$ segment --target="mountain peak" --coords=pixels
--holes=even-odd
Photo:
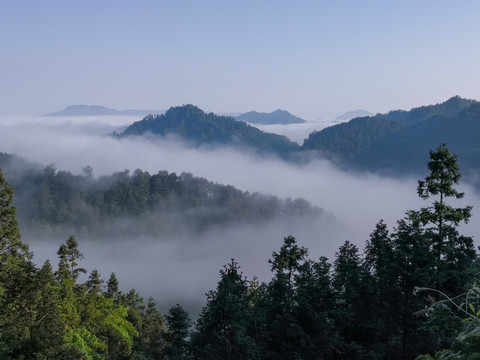
[[[293,115],[285,110],[278,109],[270,113],[263,113],[252,111],[245,113],[235,117],[238,120],[243,121],[254,124],[265,124],[263,125],[272,124],[287,124],[302,123],[306,122],[305,120]]]

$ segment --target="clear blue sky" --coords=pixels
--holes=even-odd
[[[167,109],[171,106],[192,103],[207,111],[220,112],[271,111],[280,108],[311,120],[323,113],[339,113],[362,108],[376,113],[441,102],[454,95],[480,100],[480,1],[408,1],[364,1],[202,0],[156,0],[148,1],[94,0],[71,1],[65,0],[2,0],[0,7],[0,114],[39,114],[59,110],[70,104],[97,104],[120,109],[134,108]]]

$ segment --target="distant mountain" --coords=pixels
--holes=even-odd
[[[302,146],[303,151],[315,151],[324,156],[349,169],[362,170],[395,174],[410,174],[424,171],[429,150],[435,149],[442,143],[446,143],[452,153],[457,154],[459,164],[464,172],[475,171],[480,171],[480,103],[474,100],[463,99],[457,96],[443,103],[415,108],[409,111],[397,110],[384,114],[378,114],[372,117],[356,118],[346,123],[339,124],[310,134]]]
[[[344,121],[353,119],[358,117],[362,117],[373,116],[374,114],[369,112],[365,110],[356,110],[354,111],[350,111],[337,117],[336,116],[336,120]]]
[[[149,114],[160,114],[165,112],[161,110],[138,110],[132,109],[120,111],[118,110],[97,105],[71,105],[60,111],[46,114],[42,116],[94,116],[117,115],[124,115],[141,116],[145,116]]]
[[[198,145],[202,144],[217,145],[225,144],[246,146],[261,152],[265,152],[274,153],[283,157],[288,157],[294,152],[299,149],[299,145],[291,141],[285,136],[274,134],[264,132],[242,121],[238,121],[231,117],[219,116],[212,113],[206,113],[197,107],[192,105],[185,105],[171,108],[164,114],[155,116],[151,115],[146,116],[143,120],[135,122],[119,134],[115,134],[115,136],[122,137],[128,136],[143,135],[147,133],[164,136],[170,134],[174,134],[185,140]]]
[[[261,113],[254,111],[248,112],[234,117],[239,120],[254,124],[285,124],[304,123],[307,121],[291,114],[287,111],[283,110],[277,110],[270,113]]]

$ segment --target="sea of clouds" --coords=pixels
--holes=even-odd
[[[119,131],[140,118],[132,116],[91,116],[86,117],[0,117],[0,152],[15,154],[28,161],[44,165],[55,164],[56,169],[80,173],[83,166],[89,165],[93,168],[94,176],[107,175],[116,171],[141,169],[152,174],[162,170],[179,173],[188,172],[217,183],[233,185],[240,190],[274,195],[284,198],[303,198],[326,211],[327,215],[315,221],[298,219],[289,224],[274,221],[258,226],[213,229],[195,239],[146,239],[139,228],[138,237],[114,242],[101,239],[85,241],[77,239],[85,256],[84,266],[91,270],[96,268],[106,280],[115,271],[124,292],[133,287],[145,297],[152,296],[164,311],[177,303],[183,304],[195,315],[205,300],[204,293],[215,287],[218,280],[218,271],[234,257],[248,278],[255,276],[266,282],[271,276],[268,261],[273,251],[278,251],[285,236],[294,235],[301,246],[306,246],[312,259],[327,255],[332,262],[339,246],[346,240],[353,241],[361,250],[379,220],[383,218],[391,230],[407,210],[427,206],[429,202],[419,199],[416,193],[417,178],[385,178],[370,174],[358,174],[341,171],[333,164],[321,159],[302,164],[293,164],[274,157],[266,157],[229,147],[221,148],[193,148],[175,138],[149,139],[139,137],[118,139],[108,135],[115,131]],[[334,124],[334,120],[301,124],[259,126],[263,130],[288,136],[301,144],[310,132]],[[60,238],[46,240],[26,239],[35,253],[35,260],[40,265],[47,259],[56,264],[56,252],[59,246],[70,234]],[[462,233],[480,240],[480,227],[476,215],[480,199],[468,185],[461,185],[467,196],[456,205],[474,204],[473,220],[462,228]],[[425,153],[425,164],[429,159]]]

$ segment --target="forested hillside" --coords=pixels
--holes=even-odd
[[[350,170],[370,171],[393,175],[419,174],[423,168],[422,155],[438,144],[443,142],[448,144],[449,148],[458,155],[460,165],[467,175],[470,182],[475,182],[475,176],[480,170],[480,145],[480,102],[454,97],[444,103],[416,108],[409,111],[392,111],[386,114],[378,114],[372,117],[357,118],[345,123],[336,125],[311,134],[304,142],[302,150],[315,151],[320,155],[332,160],[337,164]]]
[[[216,288],[207,293],[205,305],[195,324],[180,304],[173,305],[166,314],[160,314],[153,299],[144,300],[136,290],[121,291],[121,282],[113,272],[106,282],[95,269],[88,271],[81,266],[83,256],[75,237],[69,237],[58,249],[58,264],[45,263],[39,268],[32,261],[32,255],[21,239],[13,202],[13,191],[0,172],[0,359],[330,359],[412,359],[421,354],[427,354],[418,359],[473,359],[479,346],[480,312],[480,291],[473,281],[478,272],[479,260],[471,237],[459,234],[459,225],[471,218],[471,206],[457,207],[455,203],[465,195],[455,188],[461,177],[455,154],[451,155],[445,144],[430,152],[427,176],[418,182],[417,194],[428,203],[418,210],[409,210],[391,232],[383,220],[378,221],[362,251],[349,240],[342,244],[331,263],[327,258],[310,259],[307,250],[292,236],[287,236],[268,261],[272,274],[268,283],[245,278],[238,263],[233,259],[221,269]],[[87,280],[81,280],[82,273],[89,273]]]
[[[336,161],[340,161],[345,164],[360,156],[372,146],[375,142],[389,134],[394,133],[404,127],[402,123],[379,118],[363,117],[365,118],[357,118],[353,119],[347,123],[329,127],[321,131],[311,133],[302,146],[303,151],[318,151],[321,155]]]
[[[272,196],[240,191],[232,186],[216,184],[188,173],[176,174],[163,171],[153,174],[137,169],[132,174],[127,170],[110,175],[94,178],[92,167],[86,166],[79,176],[66,171],[57,171],[53,165],[43,168],[38,165],[32,165],[12,155],[0,154],[0,167],[8,180],[18,194],[16,202],[19,219],[25,232],[46,235],[73,233],[88,237],[104,237],[113,238],[136,233],[135,227],[141,227],[143,236],[161,237],[166,235],[175,237],[184,232],[198,234],[212,227],[248,224],[263,224],[274,219],[281,221],[303,217],[316,219],[325,212],[302,199],[282,199]],[[137,226],[132,228],[132,222]]]
[[[134,123],[128,127],[123,132],[115,135],[121,137],[136,135],[144,135],[149,133],[164,136],[169,134],[178,136],[184,140],[199,145],[203,144],[214,145],[232,145],[248,147],[259,152],[264,153],[276,154],[282,157],[288,157],[299,148],[298,144],[281,135],[266,133],[241,121],[237,121],[231,117],[219,116],[212,113],[207,114],[199,108],[192,105],[186,105],[178,107],[172,107],[164,115],[149,115],[142,120]]]

